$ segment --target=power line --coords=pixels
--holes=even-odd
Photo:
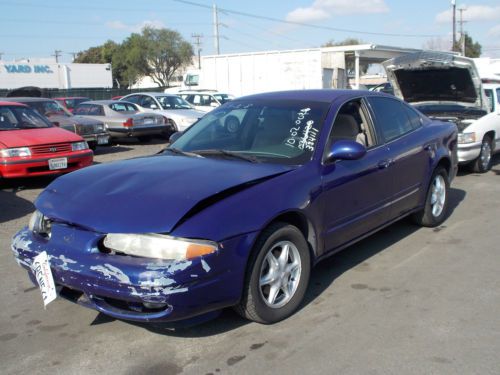
[[[265,16],[223,8],[218,8],[219,11],[227,13],[236,14],[248,17],[281,23],[312,28],[319,29],[341,32],[356,34],[375,35],[381,36],[404,37],[412,37],[423,38],[436,37],[441,36],[436,34],[412,34],[390,33],[385,33],[365,31],[349,29],[337,28],[326,26],[284,20],[271,17]],[[184,0],[171,0],[173,1],[182,3],[207,9],[212,9],[212,6],[198,3],[192,1]]]

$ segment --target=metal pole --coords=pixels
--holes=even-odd
[[[220,54],[219,43],[219,29],[218,14],[217,7],[214,3],[213,6],[213,23],[214,41],[214,45],[216,54],[218,55]]]
[[[453,24],[452,29],[452,51],[454,51],[456,43],[456,2],[455,0],[451,0],[452,8],[452,20]]]

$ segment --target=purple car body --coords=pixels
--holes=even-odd
[[[261,94],[237,99],[216,109],[190,128],[166,150],[157,155],[90,167],[55,180],[41,194],[35,202],[36,209],[50,222],[50,234],[43,236],[25,227],[13,239],[12,249],[18,262],[35,282],[31,267],[34,256],[45,250],[48,254],[53,275],[61,296],[117,318],[141,321],[177,321],[241,303],[256,246],[266,229],[278,222],[292,225],[300,230],[310,251],[311,265],[405,216],[420,212],[425,208],[435,170],[446,170],[447,184],[456,174],[456,151],[457,131],[454,124],[432,121],[393,97],[378,93],[359,91],[313,90]],[[111,252],[103,244],[103,239],[110,233],[155,233],[183,239],[206,240],[216,244],[217,250],[209,254],[188,259],[172,260],[129,255]],[[191,145],[193,139],[223,147],[226,138],[234,143],[252,120],[263,122],[283,109],[292,108],[296,121],[285,132],[294,136],[282,140],[282,145],[272,145],[272,150],[288,150],[293,154],[275,159],[268,145],[259,144],[258,153],[237,155],[216,148],[209,150]],[[333,137],[335,127],[341,128],[339,119],[348,117],[352,106],[358,110],[369,131],[361,145],[349,136]],[[384,106],[387,100],[409,116],[408,129],[391,139],[383,121],[387,121]],[[229,114],[239,116],[237,125],[219,122]],[[305,125],[304,114],[316,117]],[[258,115],[249,119],[258,107]]]

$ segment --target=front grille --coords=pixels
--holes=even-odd
[[[41,145],[35,146],[31,146],[30,148],[33,156],[34,155],[40,155],[56,153],[68,152],[72,150],[72,147],[70,143],[60,143],[58,144]]]

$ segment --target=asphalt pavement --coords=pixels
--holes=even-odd
[[[19,180],[5,184],[0,191],[0,301],[0,374],[13,374],[310,374],[500,374],[500,157],[496,156],[492,171],[480,175],[462,171],[454,181],[450,192],[452,213],[442,226],[432,229],[416,227],[405,219],[322,262],[314,269],[303,307],[289,319],[271,326],[247,322],[230,309],[224,310],[218,318],[197,326],[176,328],[170,326],[137,324],[113,319],[58,298],[44,310],[39,290],[30,282],[24,270],[17,266],[10,250],[10,240],[14,233],[27,223],[36,197],[52,179]],[[165,146],[160,140],[149,144],[125,142],[111,148],[99,148],[94,159],[99,163],[156,153]]]

